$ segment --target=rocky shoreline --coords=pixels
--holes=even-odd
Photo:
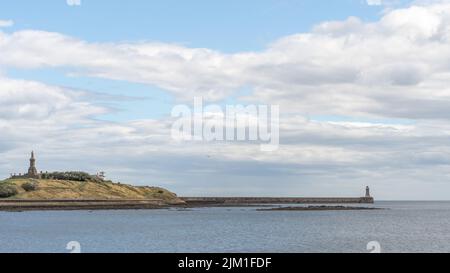
[[[36,211],[59,210],[124,210],[147,209],[157,209],[166,208],[179,205],[179,203],[170,203],[159,199],[137,200],[17,200],[9,199],[7,200],[0,200],[0,211]]]

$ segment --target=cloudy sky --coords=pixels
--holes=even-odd
[[[30,150],[36,150],[39,170],[81,170],[93,173],[103,170],[110,179],[140,185],[159,185],[183,195],[262,196],[360,196],[368,184],[377,199],[392,200],[419,199],[450,200],[450,1],[352,0],[328,1],[316,0],[180,1],[40,0],[0,1],[0,175],[5,178],[12,172],[25,172]],[[262,152],[257,142],[182,142],[171,139],[171,109],[178,104],[192,104],[194,96],[202,96],[207,103],[280,105],[280,148],[273,152]]]

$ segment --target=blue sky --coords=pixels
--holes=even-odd
[[[280,37],[306,31],[319,22],[330,20],[342,20],[350,16],[357,16],[367,21],[376,20],[384,8],[383,6],[369,6],[362,0],[342,0],[338,1],[318,0],[248,0],[211,1],[205,0],[180,1],[174,0],[163,1],[135,0],[128,2],[116,0],[84,0],[80,6],[68,6],[64,0],[52,0],[36,1],[19,0],[15,1],[3,1],[0,13],[0,18],[11,18],[16,24],[11,30],[32,28],[64,33],[85,40],[94,42],[117,41],[155,41],[184,44],[190,47],[205,47],[227,52],[232,52],[264,49],[268,44]]]

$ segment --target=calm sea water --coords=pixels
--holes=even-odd
[[[0,252],[68,252],[65,247],[69,241],[78,241],[81,245],[81,252],[366,252],[367,242],[374,241],[380,242],[382,252],[450,252],[450,202],[377,202],[374,206],[389,209],[387,210],[343,211],[276,211],[262,212],[253,207],[237,208],[201,208],[181,210],[89,211],[54,211],[9,213],[0,211]]]

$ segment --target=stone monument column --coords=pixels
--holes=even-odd
[[[32,151],[31,154],[30,163],[30,167],[29,167],[27,176],[30,178],[39,178],[39,176],[38,172],[36,168],[36,160],[34,155],[34,151]]]

